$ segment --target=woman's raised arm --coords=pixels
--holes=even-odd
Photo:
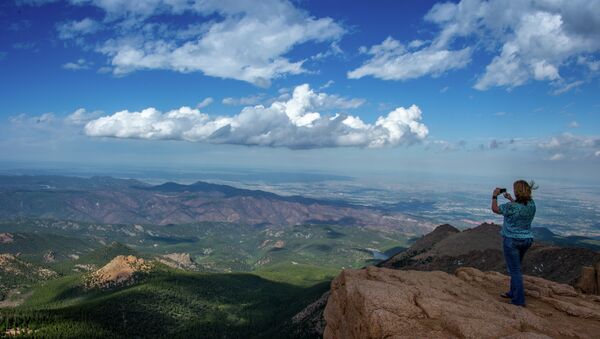
[[[497,199],[498,194],[499,196],[500,188],[495,188],[495,190],[493,191],[491,208],[493,212],[497,214],[501,214],[501,213],[498,206]]]

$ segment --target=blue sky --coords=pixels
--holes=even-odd
[[[544,176],[595,181],[600,163],[600,82],[600,1],[487,1],[475,0],[445,3],[432,1],[290,1],[272,0],[258,2],[163,0],[132,1],[118,0],[11,0],[0,3],[0,92],[0,162],[44,162],[181,167],[224,166],[360,172],[379,171],[428,171],[445,174]]]

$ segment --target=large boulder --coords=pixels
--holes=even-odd
[[[395,270],[373,267],[359,270],[345,270],[331,283],[331,291],[324,314],[326,322],[324,338],[531,338],[565,337],[586,338],[596,337],[600,331],[600,297],[579,294],[572,286],[556,283],[537,277],[525,276],[527,308],[512,305],[498,296],[508,288],[509,277],[496,272],[483,272],[473,268],[459,268],[454,275],[439,271],[428,272]]]
[[[596,293],[600,294],[600,261],[598,261],[595,266],[596,276],[596,282],[597,284]]]
[[[581,275],[579,280],[576,286],[584,293],[592,294],[596,294],[597,290],[596,271],[594,267],[584,266],[586,267],[582,267]]]
[[[576,287],[584,293],[593,294],[600,294],[600,261],[593,266],[586,266],[582,267],[581,271],[581,275],[577,283]]]

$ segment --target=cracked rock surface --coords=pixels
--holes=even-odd
[[[538,277],[524,276],[528,307],[513,306],[499,296],[508,288],[509,277],[496,272],[483,272],[471,267],[460,268],[453,274],[437,271],[428,272],[396,270],[374,267],[358,270],[346,269],[331,283],[331,291],[324,314],[326,322],[324,338],[568,338],[598,338],[600,331],[600,297],[578,293],[572,286],[556,283]]]

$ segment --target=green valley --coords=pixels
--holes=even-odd
[[[4,331],[10,328],[25,328],[37,337],[112,337],[119,338],[142,337],[192,337],[200,335],[204,337],[269,337],[286,331],[286,321],[329,288],[327,282],[305,287],[268,280],[252,274],[211,274],[187,272],[161,267],[154,270],[137,284],[119,289],[86,291],[81,285],[82,275],[69,276],[54,280],[37,288],[29,300],[22,306],[12,309],[4,309],[0,312]]]
[[[364,266],[374,262],[374,250],[379,256],[388,251],[396,252],[409,245],[409,238],[401,233],[375,230],[355,226],[312,224],[290,226],[254,225],[215,222],[169,225],[103,224],[42,219],[17,219],[0,222],[0,230],[4,236],[0,250],[21,266],[25,265],[51,273],[44,279],[32,279],[24,275],[3,287],[7,302],[0,310],[0,333],[19,330],[22,335],[37,337],[186,337],[199,335],[225,338],[290,336],[293,329],[290,319],[306,306],[317,299],[328,289],[330,280],[344,268]],[[91,274],[118,256],[136,256],[154,264],[151,271],[137,274],[135,283],[111,288],[86,288],[86,282]],[[5,274],[2,281],[8,282]]]

